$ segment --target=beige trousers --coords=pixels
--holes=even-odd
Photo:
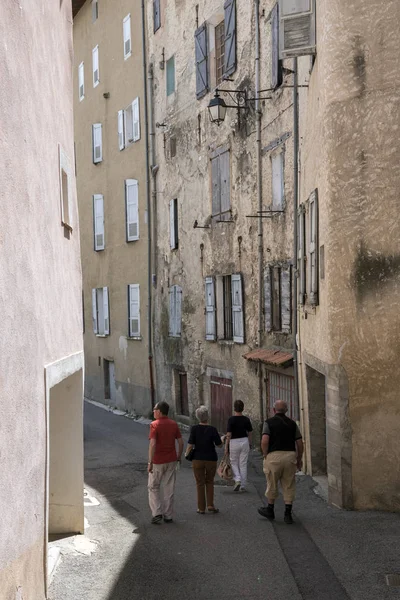
[[[148,480],[149,505],[153,516],[162,515],[167,518],[172,518],[174,493],[176,477],[176,461],[168,463],[160,464],[153,464],[153,472],[149,473]]]
[[[292,504],[295,497],[295,476],[297,468],[296,456],[296,452],[288,451],[276,451],[268,454],[263,463],[263,468],[267,481],[267,489],[265,494],[268,499],[275,499],[279,496],[278,487],[278,483],[281,483],[285,504]]]

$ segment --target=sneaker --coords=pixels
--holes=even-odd
[[[275,519],[274,508],[269,506],[266,507],[264,506],[258,509],[258,513],[262,516],[270,520],[274,520]]]
[[[294,522],[292,517],[292,513],[290,512],[285,512],[284,517],[284,522],[287,524],[293,524]]]
[[[233,489],[234,489],[235,492],[238,492],[240,489],[241,485],[240,481],[236,481]]]
[[[151,523],[153,524],[157,524],[161,523],[163,518],[162,515],[157,515],[153,517],[152,516]]]
[[[241,486],[239,491],[242,492],[247,492],[247,489],[245,487]]]
[[[172,523],[173,521],[173,519],[171,518],[165,517],[164,515],[164,519],[163,519],[165,523]]]

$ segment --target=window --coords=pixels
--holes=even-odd
[[[216,307],[215,296],[214,281],[213,277],[206,277],[205,282],[205,294],[206,316],[206,340],[215,341],[216,337]]]
[[[170,158],[174,158],[176,155],[177,145],[175,136],[171,136],[170,141]]]
[[[153,20],[154,34],[161,26],[161,21],[160,4],[160,0],[153,0]]]
[[[118,138],[119,150],[123,150],[125,147],[125,140],[124,119],[124,111],[119,109],[118,114]]]
[[[318,193],[315,189],[309,197],[309,273],[310,291],[309,300],[311,305],[318,305],[318,289],[319,285],[318,270],[318,244],[319,246],[318,237]]]
[[[109,307],[108,288],[106,287],[92,289],[92,306],[93,328],[95,334],[105,336],[110,334],[109,319]]]
[[[92,134],[93,148],[92,152],[93,156],[93,163],[96,164],[102,161],[102,124],[92,124]]]
[[[129,333],[129,337],[136,338],[140,337],[140,288],[139,284],[129,284],[128,287],[128,313]]]
[[[99,194],[95,194],[93,197],[93,208],[94,230],[94,250],[97,251],[104,250],[105,246],[104,231],[104,204],[103,195]]]
[[[175,58],[173,55],[168,61],[167,59],[166,68],[166,82],[167,87],[166,92],[168,97],[169,96],[175,92]]]
[[[169,290],[169,337],[181,337],[181,316],[182,296],[182,288],[177,285],[173,285]]]
[[[138,202],[138,184],[137,180],[131,179],[125,180],[126,215],[126,238],[128,242],[138,240],[139,238],[139,225]]]
[[[211,340],[215,340],[216,336],[215,327],[215,314],[217,318],[217,336],[219,340],[232,340],[238,343],[244,343],[244,320],[243,307],[242,278],[240,274],[216,276],[216,294],[214,290],[214,280],[211,276],[206,278],[206,339]]]
[[[272,10],[271,17],[271,86],[274,90],[281,85],[283,81],[283,64],[279,57],[279,6],[277,2]]]
[[[92,6],[92,22],[94,23],[98,18],[98,0],[92,0],[91,4]]]
[[[176,410],[177,414],[185,416],[189,416],[188,388],[187,381],[187,373],[185,372],[177,371],[178,381],[178,385],[176,403]]]
[[[123,30],[124,52],[124,60],[125,60],[131,56],[131,18],[129,13],[124,19],[123,22]]]
[[[93,87],[96,87],[99,83],[100,82],[99,75],[99,47],[97,46],[93,49],[92,54],[92,59],[93,81]]]
[[[78,69],[78,73],[79,93],[79,99],[81,102],[84,98],[84,91],[85,93],[84,86],[84,62],[81,62]]]
[[[296,56],[315,54],[316,50],[315,2],[315,0],[279,0],[279,43],[280,57],[284,58]]]
[[[298,281],[298,301],[300,305],[304,305],[306,298],[306,254],[305,237],[306,233],[305,222],[305,209],[304,204],[299,206],[298,211],[297,244],[298,250],[297,267],[299,280]]]
[[[291,308],[292,304],[291,299],[291,280],[292,274],[291,265],[287,263],[267,265],[264,274],[264,302],[265,328],[267,332],[276,331],[281,331],[285,333],[290,333],[291,329]]]
[[[139,102],[139,98],[137,98],[124,110],[124,117],[125,147],[139,140],[140,138],[140,121]]]
[[[212,209],[212,216],[215,217],[217,216],[219,220],[230,220],[231,215],[230,192],[230,151],[225,148],[221,148],[214,153],[211,158]]]
[[[70,231],[72,230],[72,208],[71,204],[72,202],[70,180],[71,170],[67,156],[61,146],[59,144],[59,165],[60,187],[61,224]]]
[[[177,199],[170,200],[170,245],[171,249],[178,249],[178,203]]]
[[[215,51],[216,73],[216,85],[222,82],[224,78],[224,65],[225,43],[225,23],[223,20],[220,24],[215,27]]]
[[[286,400],[288,407],[288,416],[295,420],[299,420],[299,413],[298,408],[295,404],[294,377],[267,370],[267,388],[268,408],[268,412],[272,417],[274,404],[278,400]]]
[[[272,210],[282,211],[284,207],[284,154],[283,149],[281,149],[271,155],[272,186]]]

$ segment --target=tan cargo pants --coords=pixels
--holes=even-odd
[[[279,496],[278,487],[279,481],[281,484],[285,504],[292,504],[295,497],[295,476],[297,467],[296,452],[290,451],[276,451],[270,453],[264,458],[263,465],[263,470],[267,480],[267,489],[265,494],[268,499],[275,499]]]
[[[176,461],[168,463],[160,464],[153,464],[153,472],[149,473],[148,480],[149,505],[153,516],[162,515],[167,518],[172,518],[173,510],[173,504],[176,476]]]

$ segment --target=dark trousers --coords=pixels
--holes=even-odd
[[[207,505],[209,508],[214,506],[214,479],[217,467],[217,461],[193,460],[192,463],[193,470],[197,486],[197,494],[198,510],[205,511]]]

